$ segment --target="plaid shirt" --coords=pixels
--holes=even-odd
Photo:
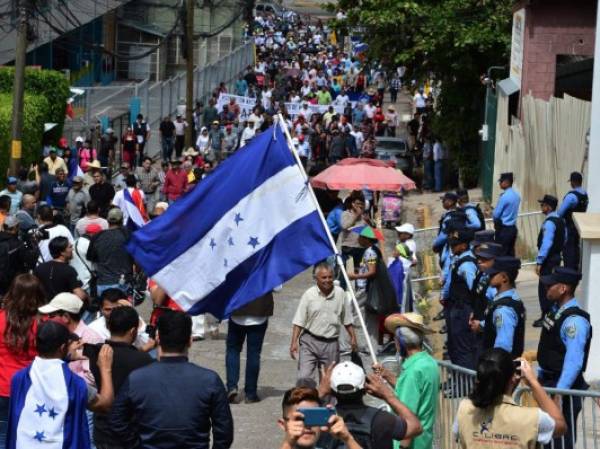
[[[390,88],[398,90],[400,87],[401,82],[400,79],[397,78],[393,78],[390,82]]]
[[[136,175],[138,179],[140,186],[144,193],[153,193],[158,188],[158,184],[160,181],[157,171],[153,168],[150,169],[150,171],[146,171],[143,167],[138,167]],[[158,183],[153,186],[152,183]]]

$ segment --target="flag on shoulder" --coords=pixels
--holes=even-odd
[[[300,170],[291,153],[280,127],[275,125],[254,138],[245,146],[225,161],[188,194],[177,201],[162,215],[132,235],[127,248],[140,266],[186,311],[192,314],[209,312],[218,317],[227,317],[235,310],[277,287],[308,267],[328,257],[333,251]]]
[[[140,189],[136,188],[127,187],[116,193],[112,203],[123,211],[123,224],[132,231],[134,231],[144,226],[148,222],[148,218],[144,203],[144,198],[143,193]]]
[[[90,447],[89,429],[85,413],[85,408],[87,401],[87,388],[84,381],[73,373],[65,362],[59,359],[47,359],[36,357],[30,366],[17,372],[12,379],[7,440],[6,449],[28,449],[39,447],[54,449],[82,449]]]

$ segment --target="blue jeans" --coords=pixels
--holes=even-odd
[[[439,160],[434,162],[434,189],[437,193],[443,189],[443,160]]]
[[[226,343],[226,365],[227,391],[237,389],[240,375],[240,355],[245,339],[247,344],[247,355],[244,390],[247,398],[255,398],[257,395],[257,386],[260,368],[260,357],[265,334],[268,325],[268,321],[260,325],[246,326],[240,326],[230,319],[228,325],[228,331]]]
[[[0,448],[4,448],[6,445],[6,439],[8,426],[9,404],[9,397],[0,397]]]
[[[174,138],[172,137],[163,137],[162,140],[162,157],[163,161],[170,161],[172,156],[174,142]]]

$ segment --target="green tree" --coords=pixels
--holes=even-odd
[[[439,89],[435,115],[432,125],[433,131],[440,136],[460,163],[463,174],[477,176],[478,147],[479,143],[477,131],[483,120],[484,88],[479,78],[491,65],[504,65],[508,63],[510,46],[513,0],[427,0],[413,1],[391,0],[339,0],[337,6],[347,13],[347,23],[337,25],[361,28],[363,40],[369,44],[369,58],[379,60],[390,69],[402,64],[407,68],[406,79],[414,79],[420,83],[431,79]]]

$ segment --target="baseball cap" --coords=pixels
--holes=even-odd
[[[57,151],[57,149],[53,147],[50,147],[49,152],[50,153],[56,153]]]
[[[123,218],[123,214],[121,210],[119,208],[113,207],[115,208],[110,209],[107,216],[107,220],[109,223],[113,223],[113,224],[122,222]]]
[[[14,215],[10,215],[5,218],[3,225],[6,228],[13,228],[19,225],[20,223],[19,219],[15,216]]]
[[[354,363],[346,361],[342,363],[337,364],[334,368],[331,375],[331,387],[334,392],[341,394],[349,394],[357,392],[364,389],[365,381],[366,376],[364,370]]]
[[[95,223],[89,223],[85,228],[85,233],[89,235],[93,235],[98,233],[102,231],[102,227],[99,224]]]
[[[541,283],[547,286],[550,286],[559,283],[570,285],[577,285],[582,278],[582,274],[579,272],[570,268],[562,267],[558,267],[550,274],[545,276],[541,276],[540,279]]]
[[[83,143],[84,142],[84,138],[82,136],[78,136],[77,138],[76,136],[75,142],[79,142]]]
[[[501,256],[503,253],[503,249],[502,245],[496,243],[490,242],[484,242],[479,245],[475,250],[475,255],[480,258],[485,259],[494,259]]]
[[[487,230],[481,230],[474,233],[474,238],[472,244],[475,247],[487,242],[493,242],[494,240],[495,234],[494,230],[489,230],[485,229]]]
[[[75,314],[77,314],[81,311],[83,304],[82,300],[76,295],[72,293],[64,292],[55,296],[49,303],[44,306],[38,308],[38,311],[43,314],[49,314],[58,311],[63,311]]]
[[[73,176],[72,182],[75,183],[83,183],[83,178],[80,176],[75,176],[74,178]]]
[[[68,343],[70,341],[74,341],[79,340],[79,336],[70,332],[65,324],[55,319],[50,319],[43,322],[38,326],[36,337],[36,347],[41,350],[52,352],[58,349],[63,345]]]
[[[413,225],[409,223],[405,223],[405,224],[395,227],[395,230],[399,233],[406,233],[412,235],[414,235],[414,232],[415,230]]]
[[[454,230],[449,236],[449,244],[452,245],[462,243],[470,243],[473,238],[473,232],[465,228],[464,229]]]
[[[558,203],[558,199],[555,197],[551,195],[546,194],[542,199],[538,200],[538,203],[542,204],[546,204],[554,209],[556,209]]]
[[[18,181],[16,177],[9,176],[7,180],[7,184],[17,184]]]
[[[582,178],[582,174],[579,172],[575,171],[570,174],[570,176],[569,181],[572,182],[573,181],[578,183],[582,183],[583,179]]]
[[[509,273],[518,271],[521,267],[521,263],[520,259],[510,256],[503,256],[495,258],[493,266],[485,271],[490,277],[502,272]]]

